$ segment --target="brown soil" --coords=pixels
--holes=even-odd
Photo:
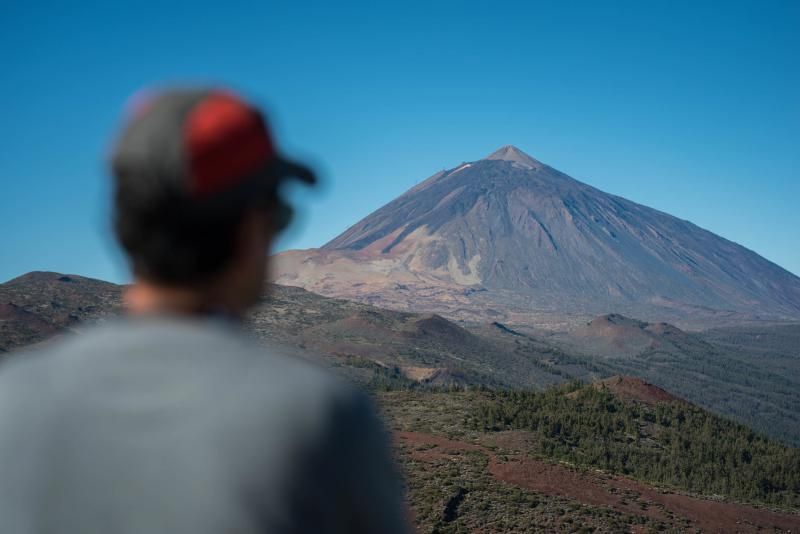
[[[657,344],[657,340],[653,333],[646,331],[647,323],[615,314],[611,314],[595,318],[585,326],[575,331],[575,335],[579,337],[605,341],[612,347],[619,349],[641,350],[647,347],[653,347]]]
[[[30,329],[40,330],[45,334],[53,334],[58,330],[50,323],[38,316],[12,303],[0,303],[0,321],[14,322],[22,328],[26,327]]]
[[[709,500],[676,493],[671,493],[625,477],[590,471],[581,471],[568,466],[519,456],[506,462],[484,446],[417,432],[395,432],[395,440],[409,446],[411,457],[421,461],[451,458],[460,451],[478,451],[486,454],[489,460],[489,471],[496,479],[522,488],[572,499],[586,505],[606,506],[623,513],[651,517],[658,520],[666,520],[670,515],[687,519],[694,527],[711,532],[752,532],[764,529],[792,532],[800,532],[800,515],[776,512],[747,505]],[[525,439],[523,435],[500,434],[494,445],[508,446]]]
[[[408,378],[420,382],[429,381],[433,379],[445,369],[439,368],[415,367],[401,367],[403,374]]]
[[[406,335],[413,338],[426,337],[431,335],[451,341],[462,342],[468,342],[473,336],[467,331],[461,328],[440,316],[435,314],[431,314],[414,321],[406,332]]]
[[[614,376],[599,382],[594,386],[599,387],[606,387],[623,400],[631,400],[654,404],[668,402],[681,401],[683,400],[654,385],[636,377],[626,376]]]

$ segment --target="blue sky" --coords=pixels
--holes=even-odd
[[[125,266],[110,237],[108,225],[108,179],[103,165],[125,101],[136,89],[172,83],[222,83],[235,88],[267,107],[280,146],[290,154],[313,161],[326,181],[320,191],[292,193],[301,206],[299,221],[278,248],[317,247],[435,171],[485,156],[503,144],[513,144],[546,163],[596,187],[685,218],[753,250],[800,275],[800,18],[800,2],[772,0],[765,2],[395,2],[85,2],[68,8],[64,3],[4,2],[0,8],[0,48],[3,52],[0,189],[0,281],[33,270],[54,270],[120,281],[128,280]]]

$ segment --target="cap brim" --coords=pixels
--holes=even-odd
[[[279,156],[273,160],[271,165],[274,175],[279,181],[289,178],[295,178],[309,185],[317,183],[317,179],[315,174],[311,169],[304,165]]]

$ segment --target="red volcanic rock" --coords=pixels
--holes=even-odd
[[[686,402],[659,387],[638,378],[630,376],[615,376],[596,383],[595,386],[601,388],[606,388],[623,400],[637,401],[652,404],[671,402]]]

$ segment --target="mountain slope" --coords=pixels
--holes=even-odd
[[[436,174],[362,220],[319,249],[290,251],[277,255],[276,282],[297,285],[325,295],[350,298],[401,309],[428,310],[465,320],[500,318],[512,323],[561,323],[609,312],[622,312],[645,319],[710,325],[800,318],[800,278],[743,247],[682,220],[583,184],[508,145],[485,158]]]
[[[248,330],[271,347],[332,367],[348,378],[381,386],[458,385],[475,385],[542,388],[575,377],[591,379],[598,375],[592,366],[580,367],[563,354],[564,362],[553,360],[561,352],[544,344],[470,331],[435,314],[415,314],[382,309],[360,303],[323,297],[298,288],[272,285],[252,312],[246,324]],[[78,276],[47,272],[33,272],[0,285],[0,353],[13,351],[68,333],[78,333],[91,324],[120,315],[122,286]]]
[[[755,429],[791,443],[800,444],[800,330],[800,324],[751,327],[730,327],[701,332],[686,332],[664,323],[649,323],[617,315],[605,315],[597,318],[569,333],[553,333],[544,337],[546,342],[560,347],[565,353],[598,358],[604,365],[618,373],[632,375],[649,381],[698,405],[742,422]]]
[[[733,418],[788,443],[800,444],[800,359],[798,351],[800,324],[720,329],[702,333],[684,332],[667,324],[653,324],[617,315],[599,317],[569,334],[515,329],[498,322],[463,327],[434,314],[419,314],[387,310],[356,302],[323,297],[296,287],[272,286],[252,313],[245,327],[269,347],[332,368],[349,379],[378,388],[425,388],[429,386],[465,385],[541,389],[573,379],[592,381],[618,373],[642,378],[695,404]],[[13,351],[69,333],[81,333],[89,324],[116,316],[121,312],[121,286],[78,276],[55,273],[30,273],[0,285],[0,354]]]
[[[79,330],[84,323],[92,323],[120,313],[121,286],[85,277],[49,272],[31,272],[0,284],[0,353],[6,352],[43,341],[63,333]]]
[[[389,390],[376,394],[395,436],[408,484],[408,500],[420,530],[475,531],[494,524],[495,530],[564,530],[633,531],[645,526],[653,531],[798,529],[800,516],[790,510],[798,504],[798,452],[681,401],[652,384],[629,377],[615,377],[581,388],[574,382],[538,393],[530,391],[577,375],[591,380],[590,361],[572,357],[543,341],[498,323],[466,329],[436,315],[389,311],[354,302],[321,297],[298,288],[273,286],[254,312],[246,327],[275,349],[324,363],[358,381]],[[79,334],[88,324],[119,314],[121,286],[76,276],[53,273],[32,273],[0,285],[0,346],[18,349],[26,343],[37,343],[67,331]],[[776,340],[753,329],[709,332],[711,341],[756,350],[767,340],[767,351],[780,351],[797,340],[797,329],[782,329]],[[526,385],[525,391],[490,391],[474,388],[446,393],[415,386],[420,382],[433,385],[477,383],[488,378],[496,385]],[[613,316],[613,323],[662,336],[672,328]],[[604,330],[603,317],[594,325]],[[734,501],[758,502],[758,507]]]

